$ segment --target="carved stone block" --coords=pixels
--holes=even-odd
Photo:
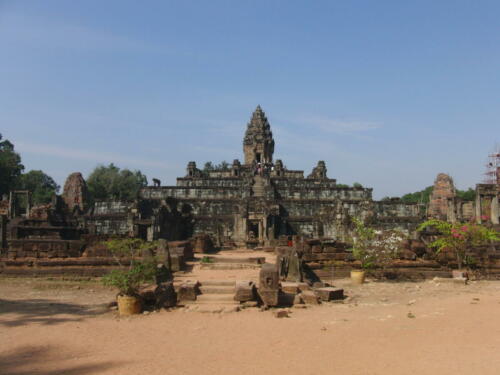
[[[340,288],[328,287],[323,287],[325,288],[320,288],[315,291],[318,297],[323,301],[327,302],[333,300],[342,300],[344,297],[344,290]]]
[[[255,284],[251,281],[239,281],[236,283],[235,290],[235,295],[234,297],[235,301],[242,302],[251,301],[255,299]]]

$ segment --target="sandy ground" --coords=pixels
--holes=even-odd
[[[271,311],[247,310],[235,313],[211,314],[179,310],[171,312],[165,311],[121,319],[104,306],[114,298],[114,292],[94,282],[68,282],[28,279],[0,279],[0,375],[51,374],[177,374],[367,374],[500,374],[500,282],[474,282],[466,286],[428,281],[419,283],[390,283],[370,282],[360,287],[352,287],[346,279],[335,283],[344,286],[349,297],[344,303],[326,304],[305,309],[291,309],[291,318],[276,319]]]

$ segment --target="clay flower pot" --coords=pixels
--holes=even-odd
[[[140,314],[142,310],[142,306],[141,301],[138,297],[118,295],[117,298],[118,310],[120,316],[127,316],[135,314]]]
[[[363,284],[365,280],[365,271],[363,270],[351,270],[350,274],[351,280],[352,283],[358,285]]]

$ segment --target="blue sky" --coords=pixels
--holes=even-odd
[[[349,185],[356,181],[374,188],[374,197],[395,196],[429,186],[440,171],[451,174],[460,189],[481,181],[486,156],[500,139],[500,1],[146,1],[0,1],[0,133],[15,144],[27,169],[42,169],[62,184],[69,173],[80,170],[85,176],[97,165],[113,162],[118,166],[142,170],[147,176],[160,178],[164,184],[175,184],[175,177],[183,175],[188,161],[193,160],[202,165],[205,161],[242,160],[242,138],[252,111],[260,103],[268,117],[276,140],[275,154],[289,169],[304,169],[308,174],[318,160],[326,160],[329,176]]]

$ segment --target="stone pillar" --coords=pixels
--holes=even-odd
[[[242,221],[242,237],[241,237],[243,241],[246,241],[248,236],[248,220],[247,218],[243,218]]]
[[[453,199],[448,199],[447,218],[448,221],[452,223],[454,223],[457,221],[456,214],[456,207],[455,203]]]
[[[262,219],[260,219],[258,224],[259,228],[259,241],[262,241],[264,238],[264,232],[263,234],[264,227],[262,221]]]
[[[28,219],[30,218],[31,208],[31,193],[29,192],[27,192],[26,197],[26,218]]]
[[[1,251],[1,250],[7,248],[7,244],[6,237],[7,233],[6,229],[7,225],[7,217],[4,215],[0,215],[0,253]]]
[[[481,206],[481,196],[476,190],[476,199],[475,210],[476,222],[479,224],[483,223],[482,222],[481,217],[482,213]]]
[[[262,219],[263,233],[263,240],[267,241],[268,239],[269,241],[268,230],[268,222],[267,217],[265,217]]]
[[[147,241],[152,242],[150,241],[154,241],[154,229],[155,225],[154,224],[147,226]]]
[[[492,197],[491,206],[491,222],[494,224],[499,224],[499,199],[498,195]]]

